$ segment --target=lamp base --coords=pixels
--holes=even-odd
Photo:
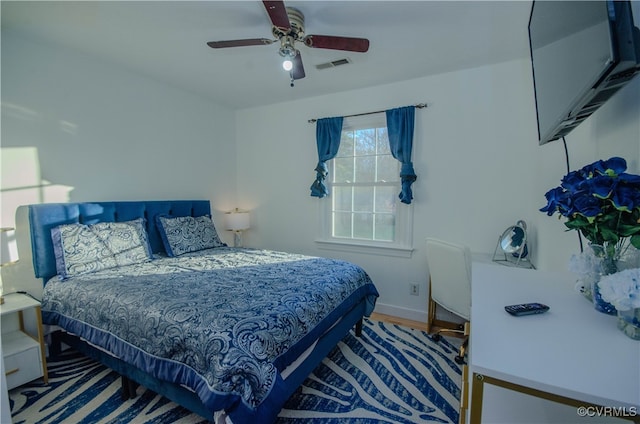
[[[240,231],[234,231],[234,247],[243,247],[242,234],[242,232]]]

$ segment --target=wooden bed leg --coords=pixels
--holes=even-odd
[[[363,322],[363,318],[361,318],[356,322],[355,329],[355,333],[356,337],[360,337],[362,336]]]
[[[124,376],[121,376],[122,387],[121,398],[124,401],[130,399],[136,398],[136,392],[137,384],[132,380]]]

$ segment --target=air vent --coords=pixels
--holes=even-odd
[[[317,65],[316,64],[316,68],[320,70],[325,69],[333,68],[338,66],[345,65],[351,63],[350,59],[346,58],[342,58],[344,59],[340,59],[333,61]]]

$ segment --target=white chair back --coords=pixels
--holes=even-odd
[[[471,298],[471,255],[469,247],[427,237],[427,261],[430,275],[431,287],[431,297],[438,304],[449,311],[467,320],[470,320]]]

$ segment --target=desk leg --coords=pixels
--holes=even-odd
[[[458,424],[467,424],[467,414],[469,407],[469,384],[468,365],[463,365],[462,370],[461,398],[460,400],[459,417]]]
[[[607,408],[602,405],[597,405],[592,403],[563,396],[520,385],[492,377],[479,374],[473,373],[471,402],[470,409],[470,424],[481,424],[483,403],[483,389],[485,383],[524,394],[578,408],[583,407],[591,407],[595,409]],[[619,416],[618,418],[640,424],[640,417],[636,415],[631,416]]]
[[[481,424],[482,412],[483,393],[484,383],[484,376],[480,374],[473,373],[472,378],[472,389],[470,411],[470,424]]]

